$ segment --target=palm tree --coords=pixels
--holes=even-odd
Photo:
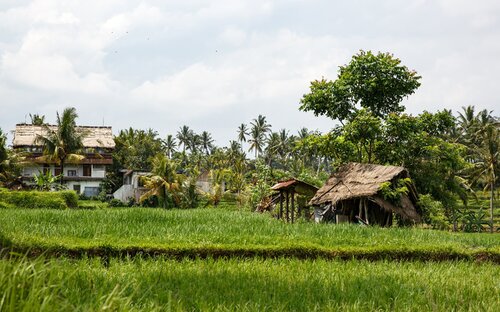
[[[200,135],[196,134],[192,131],[191,130],[188,142],[188,148],[192,154],[197,154],[202,146],[202,140]]]
[[[210,150],[213,148],[213,143],[214,141],[211,136],[207,131],[203,131],[200,137],[201,141],[201,145],[206,155],[208,155]]]
[[[298,132],[298,139],[301,140],[306,138],[312,133],[305,127],[301,128]]]
[[[169,134],[163,142],[164,148],[168,158],[172,158],[173,153],[176,151],[177,144],[173,135]]]
[[[232,140],[229,142],[229,146],[227,149],[228,158],[230,159],[230,163],[231,162],[237,158],[244,158],[244,154],[241,151],[241,144],[236,141]]]
[[[144,185],[148,190],[140,197],[140,201],[142,202],[152,196],[156,196],[161,207],[166,208],[171,208],[180,204],[182,193],[182,186],[183,180],[182,175],[177,174],[177,163],[172,160],[168,159],[165,155],[160,153],[155,156],[152,161],[153,168],[151,175],[144,177]]]
[[[246,124],[242,123],[238,128],[238,140],[241,144],[244,142],[246,142],[246,138],[248,135],[248,129]]]
[[[254,150],[255,154],[256,159],[262,152],[266,141],[265,137],[267,133],[271,131],[271,126],[266,120],[265,116],[260,115],[251,122],[250,138],[248,141],[250,145],[249,151]]]
[[[0,174],[3,174],[6,169],[6,162],[8,159],[8,155],[6,147],[6,144],[7,138],[5,134],[3,134],[1,127],[0,130]]]
[[[40,157],[44,161],[54,162],[59,165],[61,173],[60,180],[60,184],[63,185],[63,175],[65,162],[77,162],[85,158],[81,154],[83,151],[83,139],[87,133],[78,130],[76,126],[76,119],[78,116],[74,107],[64,109],[63,113],[61,116],[57,112],[57,128],[53,129],[47,125],[42,125],[46,133],[45,135],[38,135],[36,138],[36,142],[42,144],[44,151],[44,156]]]
[[[292,142],[294,141],[294,137],[288,135],[288,131],[286,129],[282,129],[278,134],[279,134],[279,145],[278,152],[284,161],[287,157],[288,157],[292,149]]]
[[[500,170],[500,128],[498,123],[497,125],[492,119],[491,122],[481,127],[477,134],[480,139],[481,144],[474,148],[474,167],[475,169],[473,175],[477,182],[477,180],[481,179],[484,185],[484,191],[489,189],[490,193],[490,231],[493,232],[493,214],[494,190],[497,179],[496,173]]]
[[[177,138],[179,142],[179,145],[183,144],[183,153],[185,153],[187,146],[188,148],[189,142],[193,133],[189,128],[187,125],[185,125],[181,127],[180,131],[177,132]]]
[[[41,125],[45,124],[45,117],[44,115],[34,114],[29,114],[31,120],[31,124],[34,125]]]
[[[266,151],[266,155],[267,161],[269,166],[271,166],[275,156],[279,153],[280,143],[280,137],[278,133],[274,132],[272,132],[269,136],[267,140],[267,146],[265,150]]]
[[[266,134],[271,131],[271,126],[267,121],[265,116],[259,115],[258,116],[258,117],[251,122],[252,127],[255,128],[259,128],[260,131],[264,134]]]
[[[259,158],[257,157],[262,153],[265,142],[265,138],[264,135],[258,127],[252,127],[250,134],[250,138],[248,141],[250,144],[249,151],[253,150],[255,154],[255,158]]]
[[[458,120],[459,124],[459,127],[462,131],[462,133],[467,133],[469,129],[474,127],[477,120],[476,118],[475,111],[475,107],[471,105],[466,107],[462,107],[463,113],[459,112]]]

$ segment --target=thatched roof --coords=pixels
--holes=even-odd
[[[84,147],[93,148],[114,148],[115,144],[112,132],[112,128],[108,126],[77,126],[77,131],[84,131],[86,135],[83,140]],[[27,124],[17,124],[14,134],[13,147],[40,146],[40,144],[35,144],[35,142],[37,135],[46,135],[46,129],[42,126]],[[57,126],[53,125],[47,126],[52,130],[57,130]]]
[[[332,174],[324,186],[320,188],[312,199],[309,204],[318,206],[330,203],[334,205],[341,201],[359,198],[368,198],[379,205],[384,209],[393,211],[407,218],[414,220],[419,220],[420,218],[415,208],[414,203],[416,199],[416,190],[411,188],[409,196],[403,196],[399,206],[390,203],[377,194],[382,183],[390,181],[397,177],[402,178],[410,177],[405,167],[376,165],[372,164],[350,163],[341,167],[336,173]]]
[[[275,191],[289,191],[293,189],[295,193],[311,196],[317,192],[318,188],[315,186],[303,181],[293,178],[291,179],[279,182],[272,186],[271,189]]]
[[[354,198],[364,197],[374,195],[378,192],[381,184],[385,182],[390,181],[401,173],[407,170],[402,167],[355,163],[350,163],[341,167],[336,173],[332,174],[324,186],[320,188],[313,198],[309,202],[314,205],[320,205],[328,202],[334,204],[339,201]]]

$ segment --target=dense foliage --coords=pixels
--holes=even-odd
[[[325,115],[342,123],[346,120],[350,120],[355,116],[359,106],[369,110],[377,117],[384,117],[391,113],[403,112],[405,108],[399,104],[404,98],[413,93],[420,85],[420,78],[415,71],[411,71],[405,66],[401,65],[401,61],[388,53],[379,53],[375,55],[370,51],[361,51],[353,56],[351,61],[348,65],[340,66],[338,78],[334,81],[328,81],[324,79],[313,81],[310,86],[311,92],[302,97],[300,110],[313,111],[315,115]]]
[[[38,208],[59,209],[74,208],[78,207],[78,197],[74,191],[62,191],[47,193],[49,192],[33,191],[11,191],[1,188],[0,189],[0,201],[13,207],[22,208],[34,209]]]

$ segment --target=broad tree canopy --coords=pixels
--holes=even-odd
[[[379,53],[375,55],[370,51],[361,51],[353,56],[349,64],[340,67],[337,80],[333,81],[322,79],[311,82],[310,93],[304,95],[301,101],[300,109],[304,111],[311,111],[316,115],[324,115],[341,122],[352,119],[359,107],[365,108],[371,111],[375,116],[383,118],[393,112],[403,112],[405,108],[400,103],[404,98],[413,93],[420,85],[420,76],[415,72],[402,65],[400,60],[388,53]]]

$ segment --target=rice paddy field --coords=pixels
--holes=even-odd
[[[42,259],[31,261],[25,259],[0,261],[0,311],[52,311],[56,310],[73,311],[315,311],[371,311],[380,310],[403,311],[497,311],[500,301],[500,266],[489,263],[477,264],[463,261],[431,263],[418,262],[298,260],[294,259],[218,259],[193,260],[143,259],[113,260],[105,264],[97,259],[68,260],[59,258],[46,261]]]
[[[500,236],[483,233],[456,233],[410,228],[381,228],[350,225],[316,224],[306,222],[287,224],[265,215],[247,212],[229,211],[217,209],[171,210],[144,208],[117,208],[113,209],[83,210],[18,209],[0,209],[0,238],[5,246],[15,247],[20,253],[29,250],[40,250],[72,255],[89,253],[100,255],[111,253],[132,253],[201,256],[286,256],[290,255],[303,258],[315,256],[342,256],[349,257],[359,255],[390,258],[451,259],[473,257],[488,257],[500,261]]]
[[[145,208],[110,208],[106,209],[53,210],[49,209],[0,209],[0,242],[3,249],[0,259],[0,311],[294,311],[370,311],[374,310],[421,311],[496,311],[500,303],[500,235],[484,233],[455,233],[414,228],[384,228],[307,223],[286,224],[267,215],[211,208],[187,210],[169,210]]]

